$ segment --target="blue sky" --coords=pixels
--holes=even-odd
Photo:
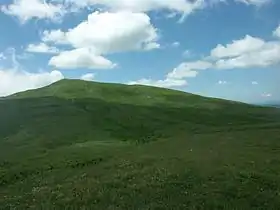
[[[191,1],[183,0],[70,0],[8,0],[0,3],[1,7],[0,18],[1,33],[0,38],[0,97],[16,92],[41,87],[64,78],[75,78],[96,81],[151,85],[176,89],[213,97],[217,97],[253,103],[280,102],[280,2],[276,0],[203,0]]]

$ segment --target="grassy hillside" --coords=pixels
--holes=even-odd
[[[108,102],[114,102],[123,104],[142,105],[148,106],[159,105],[163,105],[175,107],[182,107],[191,106],[213,108],[220,106],[229,104],[229,101],[226,102],[222,100],[202,97],[200,96],[178,91],[147,86],[133,85],[131,86],[119,84],[97,83],[89,82],[78,80],[69,80],[65,79],[46,87],[36,90],[32,90],[10,96],[9,98],[14,99],[27,98],[56,97],[64,99],[96,99]]]
[[[24,209],[28,207],[35,209],[53,209],[71,207],[90,209],[238,209],[258,208],[272,209],[280,206],[279,198],[280,186],[280,164],[280,113],[279,109],[258,107],[230,101],[202,97],[177,91],[144,86],[132,86],[87,82],[76,80],[63,80],[50,86],[17,94],[0,100],[0,209]]]

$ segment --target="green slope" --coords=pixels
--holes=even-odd
[[[35,209],[42,208],[48,209],[61,208],[68,206],[93,209],[208,209],[274,207],[280,205],[278,199],[280,187],[279,170],[280,126],[280,109],[257,107],[235,102],[203,97],[172,90],[143,86],[132,86],[87,82],[76,80],[63,80],[47,87],[16,94],[0,100],[0,196],[0,205],[3,209],[31,207]]]
[[[10,98],[25,98],[52,97],[56,97],[66,99],[97,99],[102,100],[108,102],[114,102],[123,104],[144,105],[150,106],[154,105],[179,106],[192,106],[212,108],[217,108],[217,106],[223,105],[223,100],[202,97],[197,95],[189,94],[182,92],[173,90],[151,87],[147,86],[133,85],[131,86],[119,84],[113,84],[103,83],[89,82],[78,80],[67,80],[65,79],[46,87],[36,90],[27,91],[22,93],[19,93],[9,97]],[[228,104],[229,102],[225,103]]]
[[[160,138],[164,135],[175,136],[173,134],[181,131],[216,130],[227,129],[239,124],[250,126],[253,124],[273,123],[272,115],[275,111],[239,103],[208,98],[176,91],[164,89],[142,86],[129,86],[114,84],[106,84],[80,81],[78,80],[63,80],[52,85],[38,90],[29,91],[11,96],[0,102],[1,109],[1,130],[0,135],[18,139],[21,143],[23,138],[28,139],[36,139],[36,141],[30,141],[31,144],[40,140],[47,146],[57,146],[58,144],[73,143],[73,141],[102,140],[113,139],[125,141],[148,141]]]

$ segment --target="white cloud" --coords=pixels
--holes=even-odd
[[[227,81],[223,81],[222,80],[218,81],[219,86],[220,85],[225,85],[229,83]]]
[[[121,11],[142,12],[159,11],[159,10],[169,12],[165,16],[170,18],[174,17],[178,14],[182,15],[181,21],[183,21],[187,16],[196,11],[218,3],[223,3],[230,0],[169,0],[64,0],[68,6],[74,8],[74,10],[78,11],[82,8],[95,8],[99,6],[99,8],[111,11]],[[249,5],[253,5],[260,6],[265,4],[271,0],[234,0]],[[63,0],[55,0],[54,1],[60,2]]]
[[[62,5],[58,4],[54,4],[48,3],[44,0],[12,0],[14,1],[10,4],[1,6],[1,11],[6,14],[9,15],[17,17],[22,23],[24,23],[32,19],[45,19],[56,20],[63,16],[65,13],[65,11]]]
[[[148,15],[144,13],[120,12],[113,13],[107,12],[102,13],[98,12],[94,12],[88,16],[87,20],[81,23],[76,27],[64,33],[60,31],[52,31],[44,32],[43,40],[48,41],[52,41],[56,43],[70,43],[74,48],[91,47],[99,54],[103,54],[134,50],[147,50],[161,47],[157,42],[158,38],[157,29],[154,28]]]
[[[210,58],[215,61],[216,59],[215,68],[220,69],[248,68],[255,67],[262,67],[260,68],[271,66],[280,63],[280,41],[266,41],[260,38],[253,37],[247,34],[243,39],[235,40],[231,43],[224,46],[220,44],[215,48],[211,51]],[[275,36],[278,32],[278,28],[274,32]]]
[[[221,69],[228,69],[241,68],[262,67],[267,67],[273,65],[274,65],[280,62],[280,42],[265,42],[263,46],[257,50],[248,51],[244,51],[243,54],[239,54],[238,56],[227,59],[221,59],[216,62],[216,68]]]
[[[144,47],[143,49],[147,51],[154,50],[155,49],[159,49],[160,48],[160,44],[159,44],[155,42],[150,42],[152,43],[147,43]]]
[[[180,64],[165,76],[164,80],[141,79],[137,81],[129,82],[129,84],[140,84],[156,86],[163,87],[177,87],[182,86],[187,84],[186,78],[196,77],[200,70],[217,69],[251,68],[252,67],[266,67],[280,63],[280,41],[265,41],[259,38],[254,37],[247,35],[243,39],[235,40],[231,43],[224,46],[220,44],[215,48],[211,51],[210,56],[205,57],[201,60],[194,61],[190,62],[185,62]],[[222,81],[222,80],[217,83],[221,85],[230,84],[226,81]],[[270,97],[272,94],[263,94],[264,97]],[[257,82],[253,81],[252,84],[257,86]]]
[[[66,39],[65,35],[64,31],[63,33],[60,29],[58,30],[46,31],[48,30],[43,31],[42,36],[42,41],[45,42],[52,42],[56,44],[69,44]]]
[[[270,93],[263,93],[261,96],[266,98],[271,97],[272,97],[272,94]]]
[[[179,47],[180,46],[180,42],[176,41],[172,43],[171,46],[175,48]]]
[[[87,20],[84,21],[74,28],[64,32],[60,30],[46,31],[42,32],[42,41],[49,43],[62,44],[67,44],[73,46],[74,50],[62,52],[60,55],[54,57],[50,60],[49,64],[59,68],[87,68],[96,69],[114,68],[115,64],[103,57],[103,55],[118,52],[144,50],[150,50],[160,48],[160,44],[157,42],[159,38],[156,28],[151,24],[151,21],[148,15],[144,13],[134,13],[126,11],[119,12],[103,12],[105,13],[95,12],[89,15]]]
[[[91,73],[87,73],[87,74],[82,75],[80,79],[83,80],[88,81],[92,81],[94,79],[95,75],[96,74]]]
[[[158,86],[176,87],[181,86],[186,84],[185,78],[196,77],[200,70],[215,69],[233,69],[237,68],[266,67],[280,63],[280,41],[265,41],[259,38],[255,38],[251,36],[247,35],[244,39],[236,40],[229,44],[225,46],[219,45],[211,51],[211,55],[209,57],[205,57],[204,59],[195,61],[182,63],[180,64],[170,72],[166,75],[164,80],[160,80],[142,79],[135,82],[137,83]],[[222,80],[217,83],[221,85],[230,84],[226,81],[222,81]],[[263,94],[264,97],[270,97],[272,94]],[[253,81],[252,84],[257,86],[257,82]]]
[[[211,68],[212,64],[208,62],[204,61],[197,61],[195,62],[188,62],[182,63],[177,67],[175,68],[165,76],[165,79],[161,80],[141,79],[137,81],[133,81],[128,83],[129,84],[139,84],[153,86],[169,88],[174,87],[179,87],[187,85],[186,77],[187,78],[192,78],[197,76],[198,74],[198,70],[205,70],[209,68]]]
[[[99,55],[95,54],[94,50],[93,50],[89,48],[78,48],[80,49],[75,49],[70,51],[66,51],[62,52],[58,55],[51,58],[49,62],[49,65],[51,65],[61,69],[71,69],[79,68],[100,69],[110,69],[116,67],[116,64],[113,63],[109,60]]]
[[[29,44],[26,49],[27,52],[40,53],[56,54],[59,53],[59,49],[55,47],[48,46],[48,45],[44,43],[41,43],[37,44]]]
[[[6,70],[1,70],[0,68],[0,96],[6,96],[14,93],[31,89],[34,89],[42,87],[50,84],[59,80],[63,79],[64,77],[61,72],[54,70],[56,71],[47,72],[31,73],[24,71],[14,69]]]
[[[6,58],[6,56],[2,53],[0,53],[0,60],[5,60]]]
[[[188,84],[187,83],[186,80],[178,79],[171,79],[167,78],[163,80],[157,80],[145,79],[141,79],[137,81],[130,82],[127,84],[131,85],[135,85],[137,84],[142,85],[153,86],[166,88],[177,87],[183,86]]]
[[[117,11],[146,12],[158,10],[169,11],[167,12],[175,17],[177,13],[182,15],[182,21],[185,17],[198,10],[203,9],[210,5],[227,1],[225,0],[213,0],[209,1],[203,0],[12,0],[12,2],[7,5],[4,5],[1,7],[1,11],[8,15],[14,16],[18,18],[23,23],[29,20],[34,19],[44,19],[57,20],[64,16],[67,13],[80,11],[80,9],[85,8],[95,9],[97,8],[102,10],[104,9],[112,12]],[[248,5],[254,5],[258,6],[263,5],[271,0],[234,0],[236,1],[244,3]]]
[[[182,54],[183,57],[186,58],[190,57],[192,54],[190,50],[185,50]]]
[[[257,85],[260,84],[256,81],[252,81],[252,85]]]
[[[239,40],[235,40],[230,44],[228,44],[225,46],[219,44],[218,46],[211,51],[211,56],[214,58],[224,58],[233,57],[237,56],[242,55],[245,53],[250,53],[248,52],[256,51],[260,49],[265,45],[265,41],[264,41],[261,39],[249,36],[250,35],[246,35],[245,38]]]
[[[107,8],[114,11],[124,11],[142,12],[146,12],[154,10],[168,10],[172,12],[176,12],[186,15],[184,16],[188,15],[194,11],[203,8],[205,4],[205,1],[203,0],[188,1],[184,0],[78,0],[80,1],[74,0],[66,0],[67,3],[75,6],[79,8],[100,5],[104,6]]]
[[[157,10],[165,10],[169,11],[171,17],[176,16],[176,13],[183,14],[183,16],[186,16],[197,10],[205,8],[206,6],[227,1],[228,0],[213,0],[209,1],[203,0],[78,0],[80,1],[74,0],[65,0],[65,2],[75,8],[81,8],[95,6],[102,6],[111,11],[122,11],[143,12],[147,12]],[[263,4],[271,0],[235,0],[246,4],[259,5]],[[61,2],[61,0],[57,0],[55,1]]]
[[[172,71],[173,72],[168,73],[167,78],[180,79],[186,78],[189,77],[196,77],[198,73],[197,70],[204,70],[208,69],[212,67],[212,65],[210,62],[204,61],[196,61],[194,62],[188,62],[182,63]]]
[[[275,30],[273,33],[274,36],[280,38],[280,24]]]
[[[265,4],[271,2],[271,0],[236,0],[237,2],[241,2],[246,4],[249,5],[253,5],[260,6]]]

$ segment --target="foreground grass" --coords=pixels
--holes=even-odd
[[[143,145],[136,145],[125,143],[105,142],[88,142],[52,150],[37,157],[28,158],[10,163],[9,168],[5,173],[6,182],[2,183],[0,189],[0,206],[4,209],[18,208],[49,209],[72,207],[90,209],[277,209],[280,205],[280,129],[268,129],[262,130],[223,132],[182,136],[175,139],[165,139]]]

